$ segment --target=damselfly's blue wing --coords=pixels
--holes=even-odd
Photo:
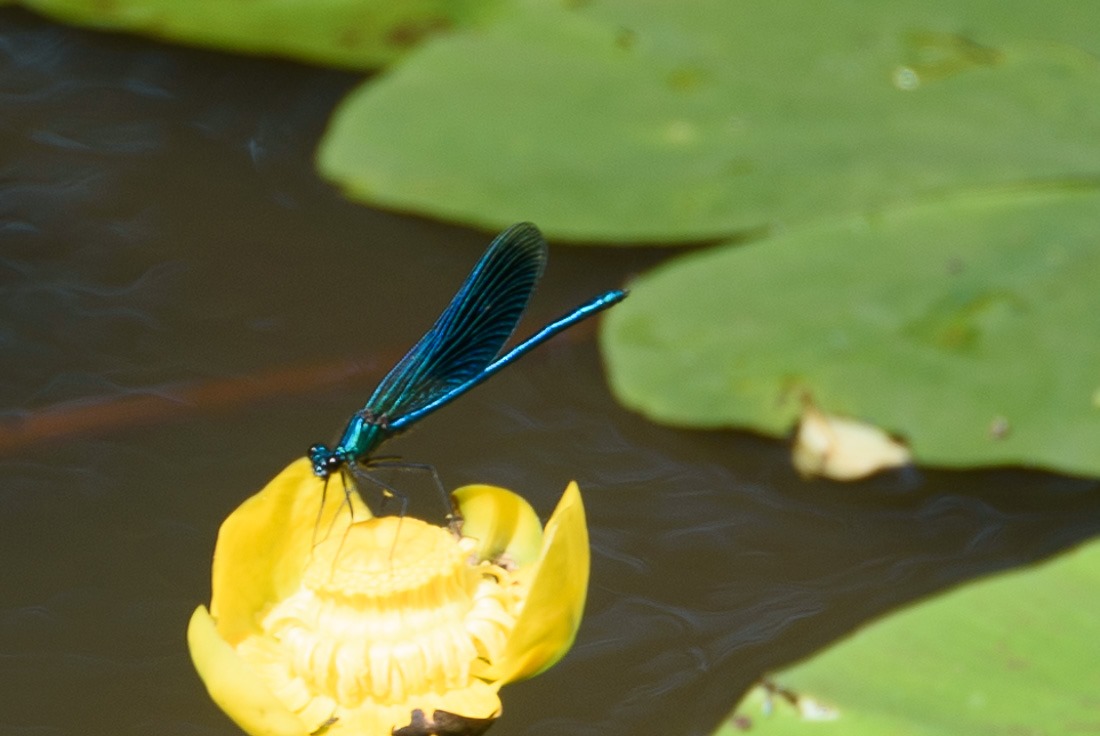
[[[522,223],[510,227],[495,239],[434,325],[384,378],[365,405],[364,410],[374,415],[395,419],[428,405],[458,387],[471,382],[499,355],[525,310],[544,268],[547,257],[547,245],[539,230],[532,224]]]

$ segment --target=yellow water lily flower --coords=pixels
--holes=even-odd
[[[465,486],[453,494],[464,517],[461,539],[448,529],[410,517],[371,517],[361,499],[315,477],[307,460],[301,458],[230,515],[221,527],[214,555],[210,609],[199,605],[189,622],[188,639],[192,659],[213,700],[250,736],[372,736],[482,733],[502,711],[498,691],[504,684],[538,674],[561,658],[573,642],[583,612],[589,569],[589,550],[583,506],[576,483],[569,485],[544,530],[531,506],[515,493],[491,486]]]

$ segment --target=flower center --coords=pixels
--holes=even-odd
[[[244,641],[238,651],[251,650],[262,659],[269,685],[292,708],[301,712],[326,708],[356,709],[367,703],[402,704],[426,694],[440,694],[472,686],[471,669],[480,659],[491,663],[501,653],[515,623],[517,602],[506,571],[490,562],[470,561],[471,540],[457,540],[449,531],[413,518],[383,517],[352,524],[343,535],[335,533],[314,548],[298,589],[266,612],[261,623],[264,636]]]

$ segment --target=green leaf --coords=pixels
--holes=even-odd
[[[746,427],[780,436],[790,430],[806,393],[825,412],[859,418],[907,438],[917,461],[935,465],[1022,464],[1100,476],[1100,208],[1100,194],[1068,187],[962,198],[792,229],[757,243],[719,247],[679,259],[636,280],[630,298],[608,313],[601,336],[613,389],[621,402],[662,423],[705,427]]]
[[[868,627],[805,662],[770,679],[773,688],[756,687],[739,707],[737,720],[724,724],[714,736],[742,735],[751,720],[751,733],[761,736],[945,736],[983,734],[1066,735],[1092,733],[1100,722],[1100,595],[1100,544],[1094,543],[1035,568],[1003,574],[906,609]]]
[[[268,0],[29,0],[21,0],[21,5],[68,22],[104,29],[128,31],[186,43],[260,54],[274,54],[343,67],[371,68],[387,64],[410,50],[425,37],[480,19],[498,0]]]
[[[1043,178],[1097,175],[1100,163],[1100,66],[1096,62],[1100,5],[1061,1],[1040,6],[1024,0],[925,0],[798,3],[640,0],[554,2],[519,0],[486,27],[437,39],[421,48],[390,74],[367,83],[344,101],[318,152],[318,169],[355,199],[495,229],[519,220],[533,220],[555,238],[592,241],[667,242],[721,237],[774,223],[859,211],[931,192]]]

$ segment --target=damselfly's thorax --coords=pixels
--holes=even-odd
[[[364,425],[376,427],[380,430],[387,433],[391,432],[389,417],[385,414],[376,412],[369,407],[364,407],[354,414],[361,419]]]

